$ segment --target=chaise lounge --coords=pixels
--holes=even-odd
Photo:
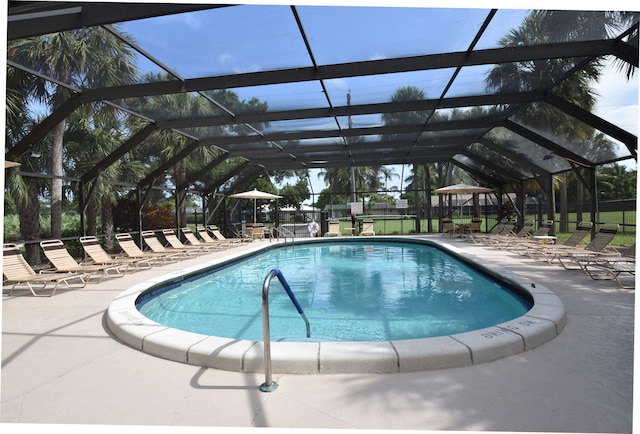
[[[593,225],[591,222],[582,221],[577,224],[576,228],[569,238],[562,243],[563,244],[556,243],[550,246],[543,243],[523,243],[517,246],[515,252],[523,256],[528,256],[532,259],[539,261],[543,260],[549,262],[553,261],[557,252],[563,249],[572,249],[578,246],[590,232]]]
[[[341,235],[340,230],[340,225],[339,220],[332,220],[328,222],[328,231],[323,235],[326,237],[332,237],[339,236]]]
[[[581,264],[584,271],[594,280],[615,280],[618,285],[624,289],[630,289],[635,288],[635,274],[636,266],[635,262],[636,244],[634,244],[621,253],[621,256],[613,256],[609,254],[592,256],[587,262]],[[622,275],[632,277],[631,284],[625,283],[620,279]]]
[[[371,219],[363,219],[363,228],[360,234],[360,236],[375,236],[375,232],[373,227],[374,223],[375,222]]]
[[[132,238],[130,234],[126,233],[122,233],[114,235],[123,251],[129,258],[138,259],[146,259],[153,260],[155,264],[163,264],[176,262],[179,258],[180,254],[163,253],[149,252],[141,250]]]
[[[620,225],[616,224],[603,224],[593,240],[583,248],[563,248],[555,250],[555,257],[563,268],[568,269],[583,269],[583,263],[587,263],[597,256],[604,254],[615,256],[620,256],[619,251],[610,245],[618,231]]]
[[[89,276],[85,273],[69,273],[47,272],[36,273],[23,256],[16,244],[3,244],[3,274],[4,280],[3,284],[12,284],[8,295],[11,296],[16,288],[23,285],[29,289],[32,295],[38,297],[53,296],[60,284],[65,284],[67,288],[80,288],[85,287],[87,283],[86,278]],[[34,291],[48,289],[52,290],[48,295],[42,294],[38,294]],[[72,281],[80,282],[73,285]]]
[[[165,247],[160,241],[156,235],[154,231],[142,231],[142,237],[147,246],[154,252],[158,254],[162,254],[166,255],[171,254],[176,255],[175,257],[182,259],[191,258],[197,256],[197,253],[192,248],[186,249],[178,249],[171,247]]]
[[[69,254],[62,241],[57,239],[41,241],[40,245],[44,252],[46,257],[57,272],[77,272],[89,274],[89,278],[94,277],[98,278],[98,284],[106,277],[123,277],[126,266],[120,265],[102,265],[79,263]]]
[[[130,270],[135,271],[152,268],[153,264],[153,259],[131,258],[112,256],[104,250],[95,236],[85,236],[80,238],[81,245],[94,264],[103,265],[121,265],[126,266],[125,272]]]
[[[229,246],[230,246],[230,242],[211,239],[207,240],[203,238],[203,240],[198,239],[191,229],[186,227],[181,229],[181,230],[187,241],[190,245],[197,247],[208,248],[212,248],[216,250],[222,250]]]

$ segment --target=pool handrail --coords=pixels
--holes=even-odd
[[[310,335],[310,324],[302,308],[296,298],[290,286],[279,269],[273,268],[267,275],[263,283],[262,296],[263,341],[264,349],[265,382],[260,386],[260,390],[264,392],[270,392],[277,389],[278,384],[272,380],[270,341],[269,312],[268,301],[269,284],[273,277],[277,277],[290,299],[305,322],[307,339]]]
[[[279,239],[281,235],[284,235],[285,244],[285,246],[287,241],[287,237],[290,236],[293,243],[295,236],[294,232],[293,232],[286,228],[282,226],[274,226],[274,228]]]

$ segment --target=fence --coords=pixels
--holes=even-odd
[[[417,233],[440,233],[440,210],[434,197],[432,201],[431,222],[426,218],[422,209],[419,221],[414,208],[397,209],[394,204],[374,204],[363,207],[365,212],[357,216],[357,225],[361,227],[361,220],[365,218],[374,219],[374,232],[381,235],[401,235]],[[322,211],[315,209],[281,209],[277,213],[273,210],[266,210],[258,214],[258,220],[268,226],[283,226],[300,238],[310,236],[309,224],[314,221],[320,226],[320,236],[327,231],[327,222],[329,218],[339,220],[341,232],[348,232],[353,226],[351,219],[351,207],[347,204],[332,204]],[[636,199],[599,202],[597,225],[604,223],[619,223],[621,232],[636,234]],[[469,223],[473,215],[473,210],[470,199],[465,196],[444,200],[443,215],[453,217],[458,223]],[[561,228],[571,231],[579,221],[590,220],[589,203],[575,204],[569,205],[569,212],[562,226],[560,213],[555,213],[556,233]],[[479,210],[483,220],[482,231],[490,231],[499,219],[497,205],[492,201],[481,200]],[[524,218],[537,220],[541,214],[540,209],[541,205],[534,201],[526,201]],[[245,219],[246,223],[254,216],[236,214],[233,218],[235,227],[241,226],[240,219]]]

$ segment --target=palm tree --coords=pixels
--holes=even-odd
[[[71,86],[80,88],[110,86],[131,83],[135,80],[137,74],[133,51],[122,42],[101,27],[92,27],[12,41],[8,45],[8,58]],[[63,165],[63,146],[66,121],[63,121],[53,128],[51,135],[51,172],[52,178],[50,187],[52,236],[57,238],[61,236],[62,205],[62,178],[64,174]],[[44,82],[37,78],[31,78],[29,91],[32,97],[47,102],[53,111],[70,98],[72,94],[68,87]]]
[[[594,60],[558,84],[553,81],[574,67],[574,61],[570,59],[541,59],[526,62],[510,63],[497,65],[487,74],[486,83],[488,88],[499,91],[516,92],[550,88],[552,93],[590,112],[596,103],[596,95],[590,84],[599,79],[604,65],[601,59]],[[518,28],[514,29],[499,41],[499,45],[506,47],[583,39],[592,39],[605,37],[609,29],[620,24],[623,19],[619,14],[602,12],[554,11],[534,11],[527,16]],[[581,143],[580,152],[587,155],[593,152],[608,152],[613,155],[612,144],[600,139],[594,129],[571,119],[550,105],[539,103],[528,105],[525,109],[518,112],[514,119],[530,128],[551,136],[563,143]],[[555,199],[553,194],[549,194],[549,213],[553,213]]]
[[[602,199],[627,199],[636,197],[636,171],[628,171],[626,167],[616,163],[604,166],[600,168],[597,179],[598,185],[598,191]]]
[[[40,264],[40,249],[37,243],[29,243],[41,238],[40,218],[41,214],[41,201],[46,190],[46,183],[43,178],[31,177],[25,177],[15,174],[14,168],[5,170],[5,214],[8,208],[14,208],[17,212],[19,217],[21,238],[26,241],[25,246],[26,260],[33,265]],[[7,142],[17,142],[39,122],[30,118],[25,110],[21,110],[7,117]],[[37,159],[26,156],[20,159],[22,171],[39,172],[45,170],[44,158]],[[45,142],[49,139],[45,137],[35,145],[40,149],[46,150]]]
[[[638,22],[638,12],[626,11],[604,11],[600,12],[584,11],[554,10],[556,11],[540,11],[536,13],[544,15],[549,35],[562,41],[578,38],[594,40],[609,37],[616,37],[622,32],[630,28],[633,24]],[[619,70],[624,72],[628,79],[635,75],[638,68],[619,59],[616,61]],[[628,35],[628,44],[638,46],[638,30],[636,26]]]
[[[175,118],[212,115],[213,111],[213,104],[201,97],[188,93],[161,95],[148,98],[137,104],[135,108],[143,112],[152,112],[157,118]],[[162,130],[154,133],[143,144],[146,156],[144,160],[151,170],[153,166],[170,159],[183,150],[193,140],[172,130]],[[181,185],[187,178],[187,169],[190,159],[182,159],[172,169],[172,180],[175,185]],[[176,209],[179,226],[186,221],[185,191],[176,191],[176,202],[180,206]],[[219,153],[213,148],[198,147],[197,152],[201,158],[208,161]],[[142,77],[145,82],[163,81],[171,78],[169,74],[165,73],[154,74],[150,73]]]
[[[81,177],[96,164],[108,155],[126,140],[126,132],[133,126],[113,118],[106,119],[77,112],[68,117],[68,127],[65,136],[65,165],[68,169],[68,174],[72,176]],[[97,217],[101,218],[101,232],[105,234],[112,234],[114,229],[113,218],[113,208],[119,197],[125,193],[122,186],[117,186],[117,182],[135,183],[144,174],[148,172],[148,167],[143,163],[144,157],[139,153],[139,149],[135,148],[115,163],[102,170],[99,183],[89,202],[86,206],[86,226],[80,230],[86,230],[87,234],[94,235],[98,234]],[[110,249],[114,246],[112,237],[105,237],[105,248]],[[78,197],[78,192],[74,191],[74,196]]]
[[[232,113],[249,112],[265,112],[268,108],[267,103],[254,98],[247,101],[239,99],[236,93],[226,90],[217,90],[213,91],[205,91],[202,95],[189,93],[162,95],[147,98],[137,102],[135,109],[142,112],[152,112],[155,118],[196,118],[220,114],[219,105]],[[146,154],[145,163],[151,168],[167,161],[185,149],[193,141],[186,136],[170,130],[161,130],[151,135],[142,145]],[[182,185],[185,181],[189,173],[195,173],[200,169],[220,155],[221,151],[214,147],[204,146],[197,146],[187,157],[177,162],[171,171],[172,181],[175,186]],[[248,129],[242,125],[235,125],[228,127],[219,126],[198,128],[194,135],[202,139],[209,137],[219,137],[225,135],[242,135],[247,134]],[[177,191],[175,196],[177,206],[176,215],[179,227],[186,223],[186,191]],[[168,73],[148,74],[143,77],[145,82],[163,81],[171,79]],[[205,183],[215,180],[218,170],[211,170],[209,174],[205,174],[201,181]],[[261,124],[252,127],[259,128],[266,126]]]
[[[409,183],[407,189],[414,191],[413,200],[417,216],[423,207],[428,226],[427,231],[432,232],[431,209],[431,190],[434,183],[439,186],[443,186],[445,177],[452,174],[453,166],[447,163],[428,163],[424,164],[413,164],[411,174],[405,179]],[[385,113],[382,118],[385,125],[409,124],[416,124],[425,123],[428,119],[430,122],[445,120],[445,117],[438,113],[427,111],[406,111],[408,112]],[[424,91],[414,86],[405,86],[397,89],[390,98],[391,102],[415,101],[425,99]],[[401,135],[394,134],[385,136],[385,140],[397,140]],[[423,190],[423,196],[421,201],[418,192]],[[416,140],[415,134],[409,139]]]
[[[322,170],[318,173],[318,177],[323,179],[328,188],[329,193],[337,195],[348,195],[349,191],[344,187],[352,184],[352,172],[355,183],[356,192],[365,192],[376,191],[382,187],[385,173],[389,174],[389,170],[383,166],[359,166],[354,168],[348,167],[330,167]]]

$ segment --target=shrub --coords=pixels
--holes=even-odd
[[[149,230],[171,228],[175,226],[175,216],[173,211],[173,207],[169,204],[159,205],[145,208],[143,219],[144,227]]]

